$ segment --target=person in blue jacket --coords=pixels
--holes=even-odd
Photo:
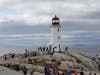
[[[70,69],[68,69],[66,75],[71,75],[72,74]]]

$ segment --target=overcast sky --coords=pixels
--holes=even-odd
[[[47,44],[50,38],[50,32],[51,20],[54,15],[56,15],[60,18],[61,22],[62,30],[62,35],[63,43],[67,45],[75,45],[80,44],[85,45],[100,45],[100,0],[0,0],[0,46],[15,46],[13,45],[20,46],[27,46],[27,45],[31,46],[34,44],[42,44],[43,42],[46,44]]]

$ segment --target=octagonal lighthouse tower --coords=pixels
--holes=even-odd
[[[52,21],[51,32],[51,38],[50,43],[52,52],[53,51],[58,51],[56,52],[61,51],[61,31],[60,20],[56,15],[53,19],[52,17]]]

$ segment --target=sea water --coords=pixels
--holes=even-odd
[[[69,51],[79,52],[89,56],[97,56],[95,55],[100,54],[100,46],[98,45],[70,45],[72,46],[67,46]],[[29,51],[36,51],[38,47],[39,46],[6,46],[4,47],[0,47],[0,55],[6,54],[9,53],[21,53],[25,52],[26,47]],[[63,51],[65,47],[64,45],[63,49]]]

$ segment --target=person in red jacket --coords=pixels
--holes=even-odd
[[[75,72],[74,75],[78,75],[78,72]]]
[[[63,73],[62,71],[61,75],[65,75],[64,71]]]

